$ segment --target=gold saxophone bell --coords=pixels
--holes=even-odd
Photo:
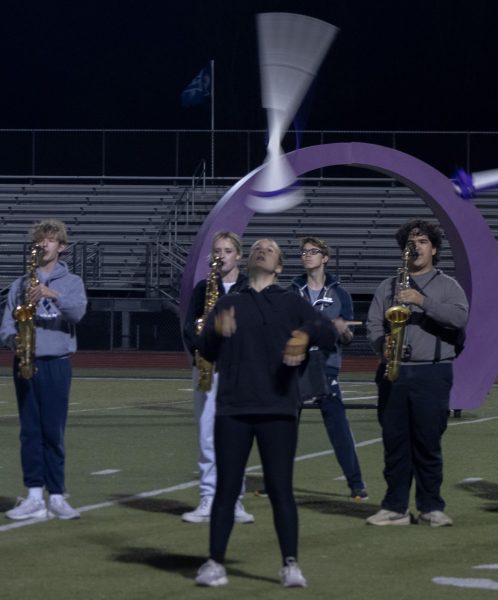
[[[389,307],[385,313],[386,319],[393,325],[402,325],[406,323],[410,317],[411,313],[410,309],[404,305],[397,305]]]

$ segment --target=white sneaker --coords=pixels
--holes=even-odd
[[[390,511],[385,509],[381,509],[376,513],[365,520],[367,524],[380,526],[393,525],[399,526],[410,525],[411,519],[410,514],[408,510],[404,513],[399,513],[394,511]]]
[[[71,507],[64,497],[61,496],[57,497],[49,497],[48,514],[49,517],[55,517],[62,520],[66,520],[79,519],[81,514],[76,510]]]
[[[223,565],[211,559],[210,559],[201,566],[195,579],[196,585],[201,586],[217,587],[225,585],[228,583],[228,579],[226,575],[226,571]]]
[[[284,587],[307,587],[307,582],[302,573],[295,559],[291,557],[286,559],[286,566],[281,569],[279,574],[280,576],[281,582]]]
[[[211,510],[214,497],[212,496],[205,496],[201,498],[199,506],[193,511],[187,512],[182,515],[182,519],[184,522],[197,523],[205,523],[210,521]],[[253,515],[246,512],[242,503],[239,499],[235,506],[234,518],[236,523],[241,523],[245,524],[252,523],[256,520]]]
[[[428,524],[432,527],[436,527],[449,526],[453,525],[453,520],[447,515],[441,511],[436,510],[430,512],[424,513],[420,513],[418,519],[418,523]]]
[[[47,518],[47,511],[45,501],[42,499],[38,500],[33,498],[27,497],[29,498],[18,498],[15,507],[5,513],[5,517],[15,520],[22,520]]]
[[[235,522],[238,523],[245,524],[254,523],[255,519],[253,515],[249,513],[247,513],[241,501],[237,500],[235,507],[235,513],[234,511]]]
[[[183,513],[182,518],[183,522],[198,523],[202,523],[209,522],[210,520],[211,509],[213,500],[213,496],[203,496],[198,507],[193,511]]]

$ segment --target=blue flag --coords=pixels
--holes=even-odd
[[[198,74],[181,93],[181,98],[182,106],[187,107],[201,105],[207,101],[211,94],[211,67],[208,63]]]

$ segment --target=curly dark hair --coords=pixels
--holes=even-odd
[[[422,219],[412,219],[400,227],[396,233],[396,239],[402,251],[405,247],[410,234],[425,235],[428,237],[432,245],[436,249],[436,253],[433,258],[433,264],[436,265],[439,260],[439,254],[442,243],[442,232],[438,225]]]

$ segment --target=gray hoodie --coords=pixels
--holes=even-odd
[[[439,360],[444,361],[452,360],[456,354],[454,345],[450,340],[452,336],[452,331],[465,327],[468,315],[468,302],[463,290],[456,280],[444,274],[439,270],[435,269],[414,279],[425,297],[423,307],[409,305],[412,313],[406,329],[405,343],[411,347],[412,353],[408,363],[430,364],[434,361],[437,353],[437,339],[441,339]],[[377,289],[369,309],[367,324],[367,337],[375,351],[381,355],[385,337],[389,328],[384,316],[386,309],[392,305],[393,287],[393,279],[389,278],[383,281]]]
[[[57,300],[44,298],[37,304],[36,321],[36,357],[63,356],[76,352],[76,345],[75,324],[79,322],[86,312],[87,300],[83,283],[80,277],[70,273],[65,262],[59,261],[48,275],[37,269],[37,277],[41,283],[58,292]],[[17,334],[17,321],[13,318],[12,313],[16,306],[23,304],[26,275],[14,281],[10,288],[0,330],[0,341],[14,351],[15,347],[14,339]]]

